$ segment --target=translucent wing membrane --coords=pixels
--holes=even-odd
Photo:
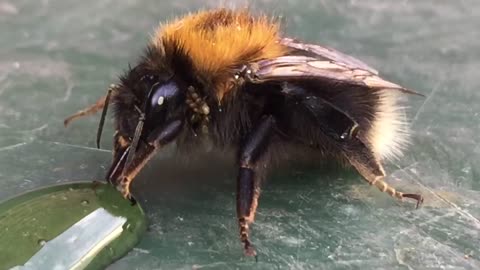
[[[311,79],[328,80],[341,82],[346,84],[363,86],[374,89],[393,89],[412,94],[420,95],[413,91],[396,84],[383,79],[375,74],[363,69],[353,68],[337,62],[326,60],[320,60],[307,56],[284,56],[269,60],[263,60],[258,62],[252,68],[253,76],[249,77],[252,83],[259,83],[271,81],[286,81],[305,79]]]
[[[378,71],[369,66],[361,61],[351,56],[342,53],[334,49],[313,44],[302,43],[290,38],[285,38],[280,41],[285,46],[309,53],[315,58],[322,60],[326,60],[335,62],[339,64],[342,64],[351,68],[360,69],[367,71],[373,74],[378,75]]]
[[[386,80],[378,76],[378,72],[357,59],[334,50],[317,45],[298,43],[291,39],[282,39],[282,43],[294,50],[291,55],[274,58],[260,61],[250,66],[247,70],[247,78],[254,83],[261,83],[271,81],[283,81],[306,80],[310,79],[323,80],[367,87],[373,89],[392,89],[401,91],[406,93],[420,95],[414,91],[405,88],[399,85]]]

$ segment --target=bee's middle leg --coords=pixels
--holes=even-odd
[[[267,150],[270,139],[273,132],[273,128],[275,124],[275,119],[271,116],[265,116],[251,134],[250,133],[240,151],[239,167],[239,172],[237,180],[237,214],[240,231],[240,237],[244,247],[244,251],[245,255],[257,258],[257,254],[249,238],[249,225],[253,222],[257,206],[260,193],[260,181],[264,173],[258,164],[260,159]]]

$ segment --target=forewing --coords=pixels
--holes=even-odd
[[[348,85],[357,85],[367,87],[373,89],[393,89],[412,94],[418,94],[418,93],[381,78],[376,70],[368,66],[359,60],[352,57],[331,49],[317,45],[299,43],[289,39],[283,39],[282,43],[298,51],[305,52],[304,54],[295,54],[272,59],[262,60],[252,65],[248,71],[247,78],[254,83],[260,83],[272,81],[318,80],[327,80]]]
[[[313,44],[309,44],[300,42],[290,38],[283,38],[281,41],[282,44],[288,47],[301,51],[307,52],[314,56],[320,60],[324,60],[331,61],[338,63],[342,63],[352,68],[362,69],[378,76],[378,71],[371,67],[366,64],[360,60],[331,48]]]

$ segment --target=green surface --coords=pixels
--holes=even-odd
[[[262,195],[251,237],[260,252],[259,264],[243,257],[235,219],[235,170],[230,159],[222,157],[202,157],[182,164],[163,153],[144,170],[134,184],[133,189],[145,210],[150,224],[147,234],[136,248],[108,269],[446,269],[480,269],[480,50],[480,0],[421,0],[415,1],[355,0],[254,0],[251,5],[254,9],[284,15],[286,32],[290,36],[327,45],[358,57],[379,70],[388,79],[424,94],[427,98],[409,97],[409,115],[412,120],[412,142],[404,157],[386,163],[387,181],[400,189],[423,193],[426,197],[425,207],[415,211],[411,203],[400,203],[368,186],[355,173],[317,170],[299,167],[278,171],[269,180]],[[28,190],[60,182],[90,179],[103,179],[111,158],[110,151],[93,149],[98,117],[90,117],[74,123],[69,129],[63,129],[63,117],[96,101],[129,63],[133,63],[155,27],[162,21],[201,7],[213,7],[224,1],[92,0],[79,1],[67,0],[32,1],[24,0],[0,0],[0,200]],[[102,145],[111,149],[111,124],[107,124]]]
[[[89,265],[88,269],[101,269],[131,250],[140,239],[145,230],[146,224],[143,212],[139,206],[130,206],[129,202],[123,199],[119,193],[111,187],[100,183],[93,189],[92,183],[78,183],[66,185],[59,185],[30,192],[14,198],[0,204],[0,227],[2,231],[0,235],[0,269],[8,269],[14,266],[25,264],[47,242],[53,239],[93,211],[101,207],[116,216],[126,217],[127,221],[124,225],[124,231],[119,237],[104,248]]]

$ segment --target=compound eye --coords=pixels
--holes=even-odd
[[[160,96],[157,101],[157,105],[159,106],[163,105],[165,98],[164,96]]]
[[[173,99],[180,91],[178,85],[173,81],[171,80],[164,83],[157,83],[153,85],[150,95],[149,100],[149,105],[150,109],[154,111],[158,111],[167,105],[169,99]]]

